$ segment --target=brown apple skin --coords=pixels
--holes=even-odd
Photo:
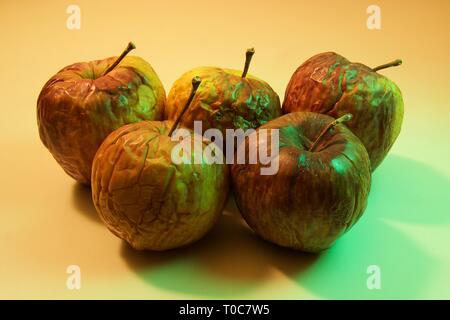
[[[274,175],[260,175],[261,163],[253,164],[234,164],[231,171],[236,203],[248,225],[262,238],[278,245],[306,252],[318,252],[330,247],[336,240],[356,223],[366,208],[371,178],[368,154],[359,139],[345,126],[340,124],[331,129],[323,138],[313,152],[308,151],[311,144],[323,129],[335,119],[326,115],[307,112],[297,112],[285,115],[268,123],[256,130],[256,135],[263,129],[279,129],[279,171]],[[249,152],[249,138],[238,147],[238,152]],[[267,153],[271,154],[270,144]]]
[[[340,55],[333,52],[328,52],[314,56],[301,65],[294,73],[287,87],[283,104],[283,113],[306,111],[321,113],[337,118],[351,112],[353,119],[346,124],[363,143],[370,157],[372,171],[378,167],[392,147],[400,132],[403,118],[404,106],[401,92],[397,85],[383,75],[360,63],[352,63]]]
[[[92,171],[92,195],[94,204],[102,220],[111,232],[128,243],[137,250],[163,251],[188,245],[202,238],[214,225],[222,213],[229,189],[229,170],[226,164],[203,164],[188,163],[176,164],[172,162],[171,153],[178,141],[172,141],[168,134],[173,122],[169,121],[145,121],[124,126],[110,134],[101,145],[94,159]],[[189,138],[193,144],[196,139],[204,148],[209,144],[201,136],[192,133]],[[194,158],[195,150],[192,154],[192,163]]]
[[[86,184],[90,184],[92,161],[98,148],[107,135],[116,129],[126,124],[146,120],[162,120],[165,101],[165,92],[161,82],[152,67],[144,60],[135,56],[126,56],[117,67],[104,76],[102,74],[118,57],[113,57],[96,61],[76,63],[64,68],[51,78],[44,86],[39,96],[37,104],[37,117],[40,137],[43,143],[69,176],[80,182]]]
[[[225,137],[225,129],[254,129],[277,117],[281,116],[281,107],[279,97],[267,83],[249,74],[245,78],[241,77],[242,71],[209,67],[198,67],[184,74],[174,83],[169,93],[165,110],[165,119],[175,120],[181,111],[189,96],[192,86],[191,81],[194,76],[199,76],[202,80],[195,97],[181,122],[182,126],[193,129],[195,120],[202,121],[203,132],[211,128],[219,128]]]

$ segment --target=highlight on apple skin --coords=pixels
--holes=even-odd
[[[213,67],[199,67],[185,73],[174,83],[169,93],[165,110],[165,119],[174,120],[179,114],[189,95],[192,77],[196,75],[202,78],[202,83],[190,108],[183,118],[181,125],[188,128],[194,129],[194,121],[202,121],[202,128],[203,132],[211,128],[219,129],[225,138],[225,129],[254,129],[277,117],[281,116],[281,107],[279,97],[268,83],[247,73],[249,68],[251,59],[254,53],[253,48],[246,51],[246,59],[243,71]]]
[[[162,120],[164,106],[166,98],[162,83],[149,63],[137,56],[124,56],[135,47],[131,42],[120,57],[112,57],[100,60],[76,63],[63,68],[46,83],[40,93],[37,103],[37,120],[41,140],[69,176],[82,183],[90,184],[92,162],[97,149],[108,134],[126,124],[146,120]]]
[[[294,73],[287,87],[283,104],[283,113],[302,111],[308,111],[326,114],[336,118],[348,113],[353,114],[353,119],[347,125],[365,146],[370,158],[372,172],[379,166],[395,142],[401,130],[404,110],[404,106],[401,92],[396,84],[378,72],[383,69],[402,64],[401,59],[375,68],[371,68],[359,63],[353,63],[338,54],[331,52],[325,52],[314,56],[302,64]]]
[[[318,252],[331,246],[338,238],[352,227],[362,215],[366,207],[371,182],[370,161],[362,142],[341,122],[350,120],[352,116],[346,115],[337,120],[327,115],[307,112],[295,112],[283,116],[269,122],[258,129],[253,134],[258,136],[261,130],[279,129],[279,171],[274,175],[260,175],[262,163],[250,164],[233,164],[231,170],[233,186],[237,205],[243,217],[251,228],[262,238],[278,245],[308,252]],[[249,136],[238,148],[238,152],[249,152],[249,141],[256,141]],[[271,144],[267,144],[267,153],[272,155]]]

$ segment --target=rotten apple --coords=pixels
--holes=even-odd
[[[210,142],[206,141],[199,135],[188,129],[188,142],[194,144],[199,143],[202,147],[184,155],[189,161],[178,163],[173,161],[174,150],[179,142],[171,139],[172,133],[179,122],[178,118],[175,123],[171,121],[144,121],[124,126],[110,134],[101,145],[94,159],[92,174],[92,191],[94,204],[101,218],[111,232],[127,242],[135,249],[161,251],[188,245],[198,240],[208,232],[219,218],[227,198],[229,174],[227,164],[206,164],[202,151]],[[199,78],[194,78],[192,90],[186,106],[190,103],[200,82]],[[196,163],[195,158],[199,158],[201,163]]]
[[[400,132],[403,118],[404,106],[401,92],[397,85],[377,71],[402,64],[401,59],[375,68],[358,63],[353,63],[340,55],[333,52],[328,52],[314,56],[301,65],[294,73],[287,87],[283,104],[283,113],[287,113],[299,111],[308,111],[326,114],[336,118],[348,113],[353,114],[354,118],[346,124],[355,133],[365,146],[370,158],[372,172],[381,163],[393,145]]]
[[[40,138],[56,160],[69,175],[81,183],[89,184],[91,179],[91,167],[94,156],[98,148],[107,135],[116,129],[126,124],[146,120],[158,120],[162,119],[165,100],[165,92],[162,84],[157,75],[148,62],[137,56],[126,56],[128,52],[135,48],[130,42],[126,49],[121,56],[88,62],[75,63],[62,69],[47,82],[40,93],[37,104],[37,116]]]
[[[331,246],[336,239],[352,227],[362,215],[366,207],[371,178],[369,157],[362,143],[342,122],[351,120],[351,115],[347,114],[337,120],[327,115],[308,112],[298,112],[288,114],[267,123],[248,136],[238,148],[238,153],[246,153],[247,159],[252,146],[251,142],[257,141],[258,149],[265,145],[268,154],[277,159],[280,168],[272,175],[263,175],[261,169],[264,165],[259,161],[252,164],[249,160],[241,164],[234,164],[231,171],[236,203],[248,225],[262,238],[278,245],[308,252],[318,252]],[[278,150],[273,150],[272,144],[261,141],[273,135],[261,135],[262,130],[278,130],[279,139]]]
[[[181,125],[188,128],[194,129],[194,121],[201,121],[203,132],[211,128],[220,129],[225,138],[227,129],[253,129],[281,115],[281,108],[278,96],[268,83],[248,74],[251,59],[254,53],[253,48],[246,51],[246,59],[243,71],[210,67],[202,67],[196,68],[186,73],[174,83],[169,93],[165,110],[165,118],[173,120],[178,116],[189,95],[190,89],[190,82],[193,76],[198,74],[202,79],[202,83],[194,100],[189,110],[183,118]]]

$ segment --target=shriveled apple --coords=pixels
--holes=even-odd
[[[254,53],[253,48],[246,51],[246,61],[243,71],[210,67],[202,67],[196,68],[182,75],[174,84],[169,93],[164,118],[173,120],[179,115],[189,95],[190,89],[190,82],[193,76],[197,75],[202,78],[202,83],[194,100],[189,110],[183,118],[181,125],[188,128],[194,129],[194,121],[201,121],[203,131],[213,128],[219,129],[225,138],[225,129],[254,129],[281,115],[281,108],[278,96],[268,83],[248,74],[251,59]]]
[[[273,175],[261,175],[263,164],[259,161],[254,164],[247,162],[243,164],[234,164],[231,171],[236,203],[242,215],[252,229],[262,238],[279,245],[307,252],[318,252],[331,246],[337,238],[350,229],[358,220],[365,210],[371,181],[369,157],[360,140],[345,126],[339,123],[352,119],[350,114],[336,120],[328,115],[306,112],[296,112],[280,117],[260,127],[237,148],[239,153],[245,152],[247,158],[251,142],[258,141],[257,147],[266,146],[268,154],[274,156],[278,154],[279,170]],[[279,150],[272,150],[272,143],[265,144],[258,139],[272,136],[268,134],[261,135],[261,130],[279,130]]]
[[[314,56],[301,65],[294,73],[287,87],[283,104],[283,113],[287,113],[299,111],[308,111],[322,113],[337,118],[350,112],[355,117],[346,124],[363,143],[366,148],[370,158],[372,171],[376,169],[383,160],[393,145],[400,132],[403,118],[404,106],[401,92],[396,84],[377,71],[402,64],[401,59],[375,68],[371,68],[359,63],[353,63],[333,51]]]
[[[90,184],[92,161],[98,148],[107,135],[116,129],[126,124],[146,120],[158,120],[162,119],[165,100],[165,92],[162,84],[157,75],[148,62],[139,57],[125,55],[135,47],[130,43],[121,56],[88,62],[75,63],[62,69],[47,82],[40,93],[37,104],[37,114],[39,133],[42,141],[65,171],[77,181]]]
[[[162,251],[188,245],[200,239],[211,229],[221,214],[228,192],[229,174],[226,164],[205,164],[203,150],[210,142],[202,140],[204,139],[190,130],[188,143],[200,143],[203,148],[184,155],[189,161],[177,164],[173,161],[172,154],[179,142],[171,140],[171,134],[180,121],[145,121],[127,125],[111,133],[102,144],[95,157],[93,165],[92,184],[93,201],[101,218],[112,233],[128,242],[134,249]],[[191,101],[200,80],[196,77],[193,82],[194,86],[186,105]],[[201,160],[199,165],[194,161],[197,157]]]

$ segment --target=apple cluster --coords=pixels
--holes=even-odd
[[[149,63],[139,57],[126,55],[136,47],[131,42],[120,56],[69,65],[61,70],[44,85],[37,102],[37,115],[40,138],[64,171],[78,182],[91,185],[93,202],[100,217],[110,231],[138,250],[162,251],[188,245],[202,238],[215,224],[221,215],[231,187],[238,207],[247,224],[262,238],[278,245],[308,252],[318,252],[329,247],[358,221],[365,210],[370,189],[371,174],[386,156],[399,134],[403,116],[403,102],[400,90],[394,83],[379,73],[381,69],[401,64],[400,60],[374,68],[351,62],[336,53],[323,53],[310,58],[296,70],[287,87],[282,108],[278,96],[268,83],[247,73],[255,50],[247,49],[244,69],[239,71],[214,67],[198,67],[184,74],[175,82],[167,97],[161,81]],[[177,142],[171,139],[173,131],[179,126],[188,130],[190,140],[205,147],[214,143],[193,130],[194,121],[201,121],[203,130],[216,129],[225,134],[226,129],[255,129],[255,136],[263,129],[275,129],[279,131],[278,157],[279,169],[274,175],[261,175],[261,164],[233,164],[196,162],[174,163],[171,156]],[[253,140],[248,135],[236,151],[246,153]],[[203,160],[203,153],[194,150],[190,157]]]

